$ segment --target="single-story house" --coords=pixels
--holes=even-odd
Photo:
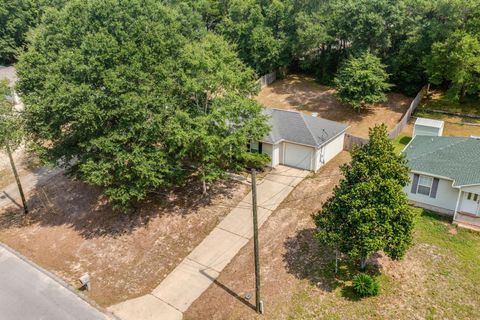
[[[414,125],[413,132],[413,138],[417,135],[434,136],[441,136],[443,135],[444,125],[444,121],[437,120],[424,118],[417,118]]]
[[[403,189],[411,202],[415,205],[431,210],[452,216],[454,223],[480,226],[480,139],[472,137],[448,137],[426,136],[417,135],[410,142],[403,151],[411,171],[410,176],[412,182]]]
[[[270,167],[275,167],[280,164],[312,171],[316,171],[343,150],[345,130],[349,127],[344,124],[324,119],[298,112],[271,108],[265,108],[264,112],[268,117],[271,130],[268,135],[258,142],[254,142],[249,145],[250,151],[264,153],[269,155],[271,159]]]

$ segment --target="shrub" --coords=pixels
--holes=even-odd
[[[379,284],[375,279],[368,275],[364,274],[359,274],[353,277],[353,289],[355,293],[362,297],[370,296],[374,296],[378,294],[379,288]]]

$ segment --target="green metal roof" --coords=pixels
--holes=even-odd
[[[448,137],[416,136],[410,143],[403,152],[408,160],[411,171],[423,172],[442,177],[446,177],[454,180],[453,187],[480,184],[480,139],[464,137]]]

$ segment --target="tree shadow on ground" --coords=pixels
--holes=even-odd
[[[59,173],[49,180],[47,184],[37,186],[28,194],[29,214],[25,216],[21,208],[12,206],[5,208],[0,216],[0,230],[3,230],[36,224],[43,226],[58,226],[67,225],[79,232],[82,237],[89,239],[100,237],[116,237],[133,232],[137,229],[146,227],[151,219],[168,215],[184,217],[204,207],[208,207],[217,196],[229,199],[234,197],[235,185],[239,183],[231,180],[218,182],[210,187],[208,195],[203,195],[201,183],[197,181],[190,181],[186,187],[160,191],[150,194],[145,201],[135,205],[134,209],[127,213],[117,210],[113,210],[106,198],[101,195],[101,189],[67,177]]]
[[[355,301],[360,299],[354,292],[351,286],[351,281],[354,275],[361,273],[356,263],[344,256],[339,256],[338,263],[338,272],[335,274],[335,253],[333,249],[320,244],[314,237],[315,229],[311,228],[298,231],[294,236],[287,238],[284,244],[286,251],[283,258],[286,265],[287,272],[293,275],[299,279],[307,279],[311,284],[324,291],[331,292],[340,287],[342,296],[349,300]],[[381,267],[378,261],[382,255],[373,255],[368,264],[367,269],[361,272],[367,273],[373,276],[378,275]]]

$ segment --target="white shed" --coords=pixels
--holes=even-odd
[[[443,134],[444,125],[444,121],[430,119],[424,118],[417,118],[417,119],[414,125],[413,132],[413,138],[417,135],[422,136],[442,136]]]

